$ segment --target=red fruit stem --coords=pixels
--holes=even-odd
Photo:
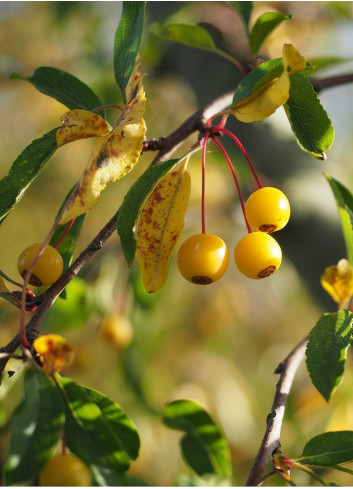
[[[242,210],[248,233],[252,232],[251,228],[246,218],[245,211],[245,207],[244,202],[241,191],[238,178],[237,178],[235,170],[231,161],[228,154],[223,146],[218,140],[216,137],[211,137],[212,139],[215,143],[220,149],[225,157],[232,174],[236,185]]]
[[[64,231],[63,233],[57,242],[54,246],[55,249],[58,249],[60,245],[68,233],[72,226],[75,220],[75,217],[68,222],[67,226]]]
[[[205,178],[206,158],[206,154],[207,144],[209,136],[209,132],[207,131],[206,130],[203,142],[202,151],[202,188],[201,193],[202,191],[201,198],[201,212],[202,230],[202,234],[206,234],[205,215]]]
[[[262,185],[258,177],[254,167],[244,147],[238,138],[230,131],[226,129],[221,127],[217,128],[219,132],[224,133],[231,137],[236,143],[244,156],[245,157],[254,177],[256,182],[258,186],[258,188],[262,188]]]

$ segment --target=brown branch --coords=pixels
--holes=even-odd
[[[95,253],[101,249],[104,243],[116,230],[117,212],[107,223],[87,247],[57,281],[38,298],[34,302],[39,304],[26,326],[26,335],[32,332],[39,329],[40,325],[48,311],[61,293],[68,284],[79,272],[87,262]],[[160,161],[169,157],[189,135],[196,131],[200,131],[204,129],[204,124],[207,119],[230,105],[232,98],[232,91],[222,95],[196,112],[191,116],[175,131],[166,137],[152,140],[151,147],[148,147],[148,140],[144,145],[144,150],[149,149],[159,150],[159,151],[153,162]],[[0,378],[12,353],[21,345],[21,338],[19,334],[6,345],[0,349]]]
[[[281,375],[277,384],[273,404],[270,413],[268,414],[266,431],[259,450],[254,462],[246,484],[248,486],[256,486],[260,483],[267,464],[273,453],[280,450],[280,435],[285,409],[286,401],[292,385],[295,374],[304,356],[308,340],[308,336],[301,341],[279,365],[274,372]]]
[[[230,91],[222,95],[197,111],[191,116],[180,126],[173,132],[169,136],[151,140],[145,143],[145,150],[157,150],[159,151],[153,161],[153,163],[167,159],[171,156],[188,136],[195,132],[203,132],[205,128],[205,122],[212,116],[220,112],[230,106],[234,95],[234,91]]]
[[[315,91],[318,92],[324,89],[339,86],[348,83],[352,83],[353,81],[353,74],[347,74],[345,75],[341,75],[335,76],[319,79],[310,79],[310,81],[313,86]]]

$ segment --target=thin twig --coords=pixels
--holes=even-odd
[[[220,112],[230,106],[235,91],[230,91],[223,94],[196,112],[191,116],[180,126],[168,136],[163,138],[154,139],[150,149],[159,150],[159,151],[153,161],[153,163],[169,158],[185,140],[190,135],[195,132],[203,132],[205,129],[205,122],[212,116]]]
[[[304,356],[308,339],[308,336],[302,340],[280,364],[274,372],[281,375],[277,384],[272,408],[267,418],[267,424],[266,431],[246,484],[248,486],[257,486],[260,482],[269,460],[273,453],[280,449],[280,435],[285,409],[286,400],[290,391],[295,374]]]
[[[48,311],[54,303],[57,298],[68,284],[78,273],[91,257],[102,248],[103,244],[116,230],[117,212],[107,223],[88,246],[54,284],[43,293],[38,300],[39,304],[25,328],[26,335],[32,331],[39,329],[40,325]],[[203,130],[205,121],[212,115],[227,107],[231,102],[232,96],[232,92],[227,92],[216,99],[199,110],[182,123],[178,129],[165,138],[159,138],[159,144],[152,149],[160,151],[152,162],[160,161],[171,155],[188,136],[194,132]],[[0,349],[0,378],[10,357],[2,354],[12,354],[21,344],[21,338],[18,334],[6,345]],[[144,150],[153,148],[147,148],[144,145]]]
[[[310,79],[310,81],[313,86],[315,91],[318,92],[324,89],[342,85],[348,83],[352,83],[353,81],[353,74],[351,73],[349,74],[341,75],[323,78],[321,79],[315,79],[317,78]]]

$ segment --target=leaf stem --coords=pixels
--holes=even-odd
[[[293,463],[293,468],[296,468],[306,473],[312,477],[313,478],[317,480],[324,486],[331,486],[331,484],[327,482],[323,479],[315,472],[308,467],[304,465],[297,463]]]

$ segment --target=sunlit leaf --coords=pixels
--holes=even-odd
[[[52,67],[44,66],[38,68],[34,71],[32,76],[27,77],[15,72],[11,74],[11,78],[26,81],[32,84],[38,91],[55,99],[66,106],[70,109],[82,109],[89,110],[102,106],[101,102],[93,90],[76,77],[62,70]]]
[[[251,97],[255,93],[280,76],[283,72],[283,58],[274,58],[261,64],[249,72],[247,76],[238,84],[233,97],[232,106],[233,106]]]
[[[170,255],[184,226],[184,218],[187,207],[191,185],[190,175],[185,169],[185,164],[167,174],[162,180],[160,180],[143,207],[138,223],[137,232],[137,257],[140,267],[144,286],[148,292],[156,292],[161,288],[166,280]]]
[[[228,112],[234,115],[239,120],[243,122],[252,122],[264,119],[272,114],[281,106],[286,103],[289,97],[291,81],[290,77],[299,71],[303,70],[306,65],[306,61],[290,43],[283,46],[283,64],[282,73],[276,78],[272,78],[280,69],[278,62],[267,65],[267,69],[263,69],[257,72],[256,76],[252,75],[249,83],[243,80],[243,85],[238,91],[242,93],[241,98],[237,90],[234,96],[233,103]],[[245,93],[250,93],[250,96],[244,97]]]
[[[62,336],[55,334],[46,334],[35,339],[32,345],[39,356],[42,366],[43,371],[51,375],[56,372],[61,372],[70,366],[73,360],[74,356],[73,346]]]
[[[313,384],[323,397],[328,401],[342,380],[347,356],[347,350],[351,342],[353,314],[345,310],[340,310],[336,313],[327,313],[322,315],[315,327],[311,331],[306,352],[306,362],[308,371]]]
[[[326,268],[321,278],[321,284],[326,291],[337,303],[342,304],[353,296],[353,266],[345,259],[341,259],[337,264]]]
[[[353,266],[353,232],[352,221],[351,216],[353,212],[353,196],[349,189],[342,184],[337,180],[327,174],[325,174],[326,179],[330,185],[332,191],[335,198],[338,209],[341,225],[342,230],[346,248],[347,256],[349,263]]]
[[[310,153],[317,158],[324,159],[326,151],[331,147],[334,137],[334,129],[330,120],[311,84],[305,76],[301,74],[297,74],[291,77],[290,96],[286,103],[285,109],[294,134],[300,147]]]
[[[114,45],[114,71],[116,80],[122,92],[124,102],[129,98],[126,94],[126,88],[133,71],[140,44],[143,28],[145,8],[146,2],[138,1],[124,1],[122,13],[115,36]]]
[[[111,129],[107,123],[102,117],[95,113],[79,109],[75,109],[67,112],[61,116],[62,127],[57,132],[56,136],[58,148],[70,142],[86,138],[105,136]]]
[[[24,389],[25,389],[24,397],[11,416],[9,429],[10,437],[7,460],[4,469],[4,481],[6,485],[31,485],[47,460],[53,453],[61,436],[64,423],[64,405],[60,392],[52,380],[37,368],[28,370],[25,375]]]
[[[327,467],[345,463],[353,460],[353,431],[338,431],[334,432],[327,432],[316,436],[309,441],[305,446],[302,454],[296,461],[304,464]]]
[[[180,159],[171,159],[151,165],[139,178],[132,186],[126,195],[120,208],[117,223],[117,230],[120,237],[122,247],[126,260],[130,266],[134,259],[136,248],[136,241],[134,235],[134,228],[140,212],[141,208],[158,181],[180,161]]]
[[[139,439],[135,427],[118,405],[103,395],[85,387],[81,386],[70,379],[63,378],[58,381],[62,386],[67,408],[66,419],[66,442],[71,451],[80,457],[90,468],[97,484],[102,486],[111,485],[116,486],[128,484],[124,473],[130,466],[130,456],[136,457],[139,446]]]
[[[98,406],[106,420],[115,432],[116,435],[119,439],[125,451],[131,460],[135,460],[138,456],[140,447],[140,440],[135,426],[119,405],[103,394],[95,390],[84,387],[85,390],[88,394],[93,402]]]
[[[12,165],[8,175],[0,180],[0,224],[5,218],[22,198],[25,192],[44,166],[54,153],[57,148],[56,136],[57,128],[51,131],[40,138],[35,140],[28,146],[24,150],[16,159]]]
[[[58,224],[63,224],[93,208],[98,201],[102,192],[108,184],[120,179],[130,172],[139,159],[146,130],[145,122],[142,118],[146,102],[142,82],[142,76],[135,72],[131,86],[131,95],[114,128],[111,132],[97,140],[94,149],[87,166],[76,187],[73,191],[66,204]]]
[[[186,432],[181,441],[182,450],[186,461],[193,469],[199,475],[215,473],[224,478],[230,477],[231,471],[230,455],[228,445],[221,430],[204,408],[195,402],[186,400],[179,400],[169,403],[166,407],[163,422],[170,428]]]
[[[266,39],[277,26],[286,20],[291,20],[292,15],[285,15],[279,12],[266,12],[258,17],[251,31],[249,38],[249,43],[250,47],[256,55]]]

